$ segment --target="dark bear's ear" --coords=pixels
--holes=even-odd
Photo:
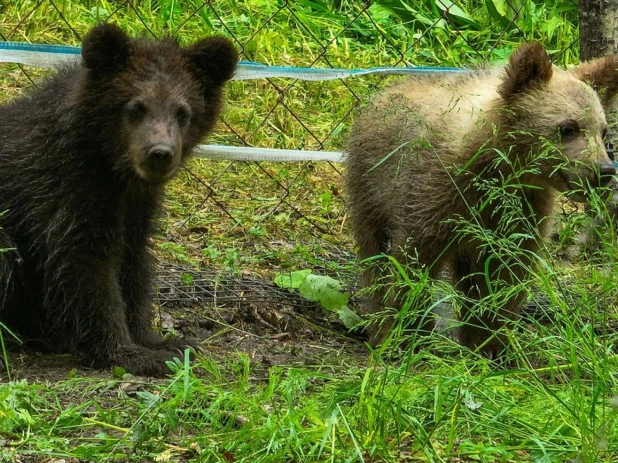
[[[503,81],[498,90],[500,95],[505,99],[509,99],[518,95],[532,88],[543,84],[549,81],[553,72],[552,65],[546,52],[542,46],[537,42],[529,42],[517,48],[511,55],[508,63],[505,68],[505,74]]]
[[[238,52],[230,40],[226,38],[218,36],[201,39],[183,50],[184,54],[195,66],[199,73],[203,73],[212,81],[216,84],[221,84],[232,77],[238,61]]]
[[[83,41],[82,48],[82,56],[85,67],[92,70],[107,72],[116,70],[126,65],[131,57],[132,51],[131,39],[117,25],[109,23],[100,25],[91,29]]]
[[[583,63],[574,71],[575,76],[581,80],[591,85],[598,94],[604,107],[608,107],[613,99],[618,93],[618,56],[608,56]]]

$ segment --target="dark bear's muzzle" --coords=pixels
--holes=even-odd
[[[164,144],[155,144],[150,149],[147,156],[146,163],[148,170],[153,174],[165,175],[171,171],[174,165],[174,152],[171,146]]]

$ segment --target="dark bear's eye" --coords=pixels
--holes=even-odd
[[[146,115],[147,109],[145,105],[142,101],[138,100],[133,100],[128,103],[126,107],[126,111],[127,115],[131,121],[139,121]]]
[[[191,113],[189,108],[188,107],[183,105],[177,108],[175,116],[177,121],[180,127],[185,127],[189,122],[191,117]]]
[[[559,128],[560,132],[561,137],[576,135],[579,131],[579,127],[576,121],[572,121],[570,120],[562,123]]]

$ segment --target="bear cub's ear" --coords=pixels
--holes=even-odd
[[[82,49],[82,56],[85,67],[92,70],[102,72],[108,72],[116,70],[126,65],[131,57],[132,51],[131,39],[119,27],[114,24],[109,23],[100,25],[93,28],[83,40]]]
[[[537,42],[529,42],[517,48],[511,55],[508,63],[505,68],[505,75],[498,91],[503,98],[508,100],[533,88],[548,82],[552,76],[553,71],[552,65],[546,52],[542,46]]]
[[[230,40],[226,38],[218,36],[213,36],[198,41],[183,50],[184,54],[193,64],[199,72],[204,74],[210,81],[216,84],[221,84],[232,77],[238,61],[238,52]]]
[[[582,63],[574,72],[575,76],[581,80],[591,85],[598,94],[604,107],[608,107],[613,99],[618,93],[618,56],[608,56]]]

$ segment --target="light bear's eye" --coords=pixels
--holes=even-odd
[[[572,120],[568,120],[559,125],[559,129],[561,137],[567,137],[577,135],[579,132],[579,126],[577,122]]]

